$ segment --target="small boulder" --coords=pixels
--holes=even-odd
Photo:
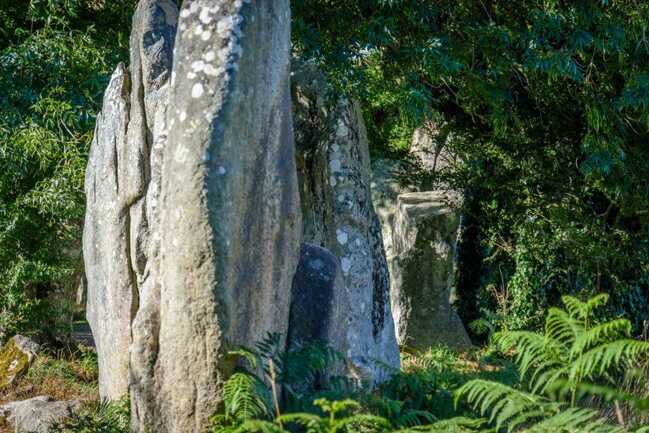
[[[47,433],[54,426],[72,415],[82,405],[77,401],[54,401],[46,396],[40,396],[31,399],[8,403],[0,407],[0,418],[4,418],[13,426],[16,433]]]
[[[26,373],[34,359],[40,350],[40,346],[30,339],[21,335],[16,335],[6,343],[0,352],[0,389],[4,388],[11,385],[21,376]]]

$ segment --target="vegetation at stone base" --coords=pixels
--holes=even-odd
[[[38,355],[26,375],[22,377],[11,387],[0,389],[0,404],[10,401],[27,399],[39,395],[48,395],[54,399],[63,400],[78,399],[86,401],[96,399],[97,389],[97,355],[93,349],[82,346],[55,351],[47,351]]]
[[[134,5],[132,1],[34,0],[23,2],[0,0],[0,151],[0,341],[18,332],[40,334],[50,338],[70,332],[63,319],[70,316],[69,293],[79,281],[81,261],[81,229],[84,211],[83,183],[85,166],[97,111],[110,74],[118,61],[126,58],[130,18]]]
[[[392,380],[372,392],[357,390],[347,381],[323,373],[343,366],[344,360],[334,351],[319,344],[305,345],[287,353],[278,350],[281,338],[273,334],[251,349],[242,348],[232,352],[232,361],[240,361],[224,389],[225,408],[213,418],[211,433],[242,432],[363,432],[558,433],[632,432],[643,433],[649,432],[649,391],[646,381],[649,358],[649,343],[629,338],[631,323],[626,320],[599,321],[596,312],[604,307],[608,299],[603,295],[584,302],[564,296],[565,310],[554,308],[547,314],[544,333],[505,331],[494,335],[492,348],[459,355],[442,348],[436,348],[424,353],[404,354],[402,371],[395,374]],[[85,410],[59,427],[59,433],[104,432],[129,432],[129,402],[99,403],[90,399]],[[32,383],[48,375],[63,378],[63,383],[79,373],[79,366],[88,366],[90,375],[96,374],[96,359],[88,351],[69,361],[49,357],[35,366],[27,377]],[[71,398],[71,394],[55,395],[59,398]],[[281,402],[276,391],[282,387]]]
[[[541,326],[546,308],[559,303],[562,294],[583,293],[585,297],[603,291],[614,294],[606,314],[610,317],[626,312],[637,330],[648,316],[649,282],[649,186],[646,174],[649,170],[649,92],[649,44],[646,37],[649,3],[632,0],[563,2],[552,0],[453,0],[431,1],[389,0],[327,0],[306,0],[293,3],[295,49],[303,56],[315,58],[341,88],[362,98],[375,151],[386,153],[407,147],[410,131],[432,116],[441,116],[455,136],[446,145],[458,158],[449,180],[467,193],[465,212],[469,226],[477,235],[472,261],[483,260],[471,276],[465,276],[459,291],[464,322],[488,317],[495,327],[518,329]]]
[[[0,389],[0,405],[11,401],[24,400],[39,396],[46,395],[56,400],[78,400],[88,404],[88,410],[93,413],[92,417],[99,416],[102,412],[95,415],[98,397],[97,376],[98,369],[96,352],[92,349],[81,345],[76,347],[69,347],[55,351],[47,350],[37,356],[33,364],[25,375],[19,379],[11,386]],[[13,431],[0,417],[0,433]]]
[[[280,408],[276,389],[281,386],[281,367],[275,372],[273,365],[283,365],[265,352],[247,350],[235,352],[250,362],[248,371],[240,368],[224,386],[224,413],[214,416],[212,433],[305,431],[311,433],[352,432],[498,432],[643,433],[648,432],[649,389],[645,381],[642,388],[634,389],[624,385],[629,377],[638,373],[646,380],[649,355],[649,342],[630,339],[631,323],[627,320],[598,321],[596,312],[607,304],[608,297],[601,294],[584,303],[568,295],[563,298],[565,309],[552,308],[546,316],[544,334],[525,331],[504,331],[493,337],[499,352],[514,360],[520,380],[507,384],[506,375],[497,380],[481,377],[448,382],[440,380],[448,371],[449,354],[436,358],[444,366],[439,371],[434,352],[414,357],[410,362],[406,357],[406,368],[391,381],[372,393],[345,394],[345,389],[329,388],[329,398],[322,398],[322,390],[314,394],[314,404],[309,411],[295,412],[289,407]],[[311,372],[305,382],[310,383],[320,368],[328,362],[324,357],[314,357],[321,362],[312,365],[300,356],[304,370]],[[435,411],[444,406],[441,390],[454,395],[455,405],[451,414],[437,415]],[[260,362],[264,362],[264,377],[258,375]]]
[[[80,413],[76,414],[70,419],[53,429],[52,433],[126,433],[130,432],[130,404],[127,398],[117,402],[94,402],[86,406]]]

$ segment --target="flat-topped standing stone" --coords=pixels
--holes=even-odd
[[[398,197],[398,201],[393,231],[393,243],[394,255],[391,265],[391,297],[398,338],[401,345],[424,350],[435,345],[445,345],[455,349],[465,349],[472,345],[458,315],[451,307],[450,298],[455,276],[455,261],[459,223],[459,212],[452,207],[458,200],[457,196],[438,192],[405,193]]]
[[[382,226],[382,234],[387,261],[390,263],[393,255],[392,246],[392,230],[396,208],[397,199],[400,194],[408,192],[414,192],[420,190],[420,185],[407,177],[408,173],[408,166],[404,161],[389,159],[376,159],[371,163],[372,179],[371,187],[373,204]]]
[[[326,248],[334,253],[339,260],[347,296],[342,302],[347,302],[347,320],[338,325],[346,328],[346,355],[350,360],[359,379],[372,384],[384,381],[399,364],[399,355],[389,301],[389,279],[381,233],[381,226],[372,204],[370,188],[369,147],[359,105],[336,95],[312,66],[307,64],[296,67],[294,75],[294,97],[298,154],[298,173],[300,180],[302,207],[304,218],[304,240]]]
[[[287,335],[291,282],[297,265],[301,230],[289,87],[290,10],[288,1],[195,0],[183,2],[175,48],[169,117],[169,139],[164,158],[161,214],[161,297],[159,353],[155,372],[157,423],[151,430],[162,433],[190,433],[202,431],[221,401],[219,389],[229,370],[222,356],[237,344],[251,347],[269,332]]]
[[[99,387],[102,398],[115,399],[127,394],[129,379],[129,348],[132,336],[136,341],[130,365],[136,369],[150,370],[155,359],[155,312],[158,303],[157,272],[157,224],[155,212],[160,186],[160,167],[165,138],[165,112],[168,101],[167,83],[170,77],[171,61],[178,11],[173,0],[141,0],[134,15],[131,39],[131,64],[129,72],[122,65],[118,66],[105,93],[102,113],[98,117],[86,175],[87,210],[84,231],[84,255],[87,284],[87,315],[97,346],[99,362]],[[137,387],[143,374],[137,373],[131,377]],[[133,402],[137,411],[137,397]]]

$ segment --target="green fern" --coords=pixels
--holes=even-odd
[[[478,419],[473,419],[462,417],[457,417],[452,419],[439,421],[429,425],[417,426],[395,431],[394,433],[494,433],[495,431],[489,428],[484,428],[485,421]]]
[[[644,401],[620,388],[627,367],[649,357],[649,343],[628,338],[631,331],[631,325],[627,320],[619,319],[601,323],[595,317],[596,310],[606,304],[608,296],[600,295],[586,302],[567,296],[562,299],[567,310],[553,308],[548,313],[544,334],[524,331],[502,332],[495,336],[495,341],[503,352],[513,354],[521,372],[521,377],[530,392],[489,381],[474,380],[465,384],[456,392],[456,403],[461,399],[465,400],[499,430],[504,428],[507,432],[546,433],[608,433],[627,432],[624,426],[616,425],[604,418],[593,404],[597,402],[632,403],[639,407]]]
[[[276,422],[286,425],[294,425],[302,427],[309,433],[351,433],[355,432],[376,433],[387,433],[391,431],[391,424],[384,418],[369,414],[357,413],[361,408],[360,404],[353,400],[330,401],[326,399],[319,399],[314,402],[322,411],[326,415],[323,417],[307,413],[296,413],[279,416]]]

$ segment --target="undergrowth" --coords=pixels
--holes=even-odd
[[[554,308],[549,311],[543,333],[523,331],[504,331],[493,336],[493,344],[503,358],[494,358],[493,353],[486,352],[479,356],[458,356],[442,349],[404,356],[403,370],[378,389],[366,390],[333,386],[328,391],[331,398],[321,398],[328,381],[317,382],[325,386],[318,389],[310,411],[293,411],[279,405],[278,390],[283,389],[282,370],[290,353],[278,362],[270,352],[246,349],[232,353],[246,360],[224,387],[224,411],[213,418],[210,433],[281,433],[294,432],[317,433],[352,432],[381,433],[396,432],[493,433],[649,433],[645,416],[649,403],[646,385],[641,384],[649,353],[649,343],[630,338],[631,324],[626,318],[600,322],[596,311],[608,303],[607,295],[599,295],[586,302],[567,296],[563,298],[565,309]],[[300,361],[304,371],[310,371],[309,380],[324,372],[301,355]],[[508,360],[514,363],[515,369],[509,368]]]
[[[209,433],[410,433],[417,432],[440,433],[648,433],[649,392],[646,379],[649,356],[649,343],[630,338],[630,323],[624,319],[599,321],[597,311],[605,306],[608,296],[602,295],[585,302],[569,297],[563,297],[565,308],[549,310],[543,333],[510,330],[494,334],[491,348],[459,354],[438,347],[423,353],[403,354],[402,370],[381,386],[370,389],[345,377],[346,361],[334,351],[321,344],[301,346],[287,352],[282,349],[282,339],[277,335],[270,335],[255,347],[237,349],[230,354],[235,369],[223,389],[223,408],[212,417]],[[124,433],[128,431],[128,403],[99,404],[95,402],[60,428],[59,433],[90,432]],[[61,366],[39,367],[59,377],[66,377]],[[31,375],[40,374],[37,368]]]

